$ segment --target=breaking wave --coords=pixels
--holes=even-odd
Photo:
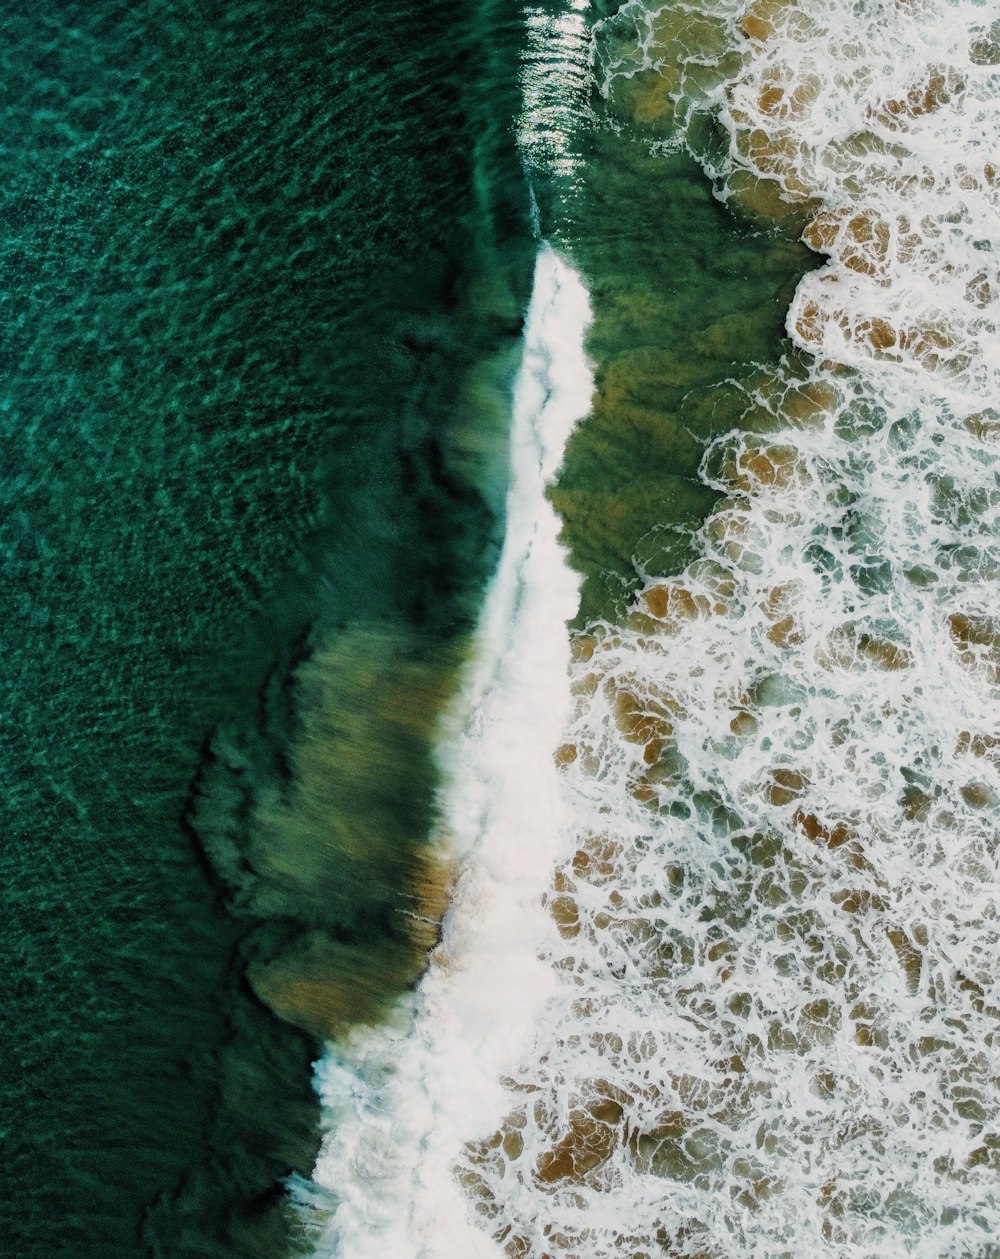
[[[421,985],[388,1026],[355,1029],[319,1063],[317,1079],[328,1130],[314,1174],[327,1216],[318,1252],[366,1259],[454,1258],[496,1255],[492,1240],[467,1220],[462,1185],[454,1176],[454,1158],[469,1133],[498,1122],[504,1111],[503,1075],[514,1067],[555,984],[544,958],[556,933],[540,899],[567,822],[551,752],[569,715],[567,622],[576,608],[578,585],[557,539],[559,523],[545,496],[570,431],[589,404],[592,382],[581,344],[590,315],[587,296],[576,274],[547,246],[538,255],[520,372],[515,387],[506,537],[501,560],[486,600],[475,657],[441,745],[444,768],[442,823],[436,844],[440,859],[458,863],[451,910]],[[299,1186],[299,1196],[317,1206],[316,1188]]]

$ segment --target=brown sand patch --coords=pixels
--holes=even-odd
[[[629,794],[639,803],[653,805],[659,804],[662,788],[675,787],[682,783],[687,764],[672,740],[651,748],[648,744],[644,756],[644,764],[642,768],[635,767],[626,785]]]
[[[912,996],[918,992],[922,965],[923,955],[921,950],[905,931],[898,927],[891,927],[886,930],[886,935],[894,950],[902,968],[908,991]]]
[[[762,90],[758,98],[758,107],[761,112],[773,116],[781,116],[785,110],[786,91],[784,87],[773,85]]]
[[[579,909],[576,901],[571,895],[563,894],[546,898],[547,907],[554,921],[561,936],[565,939],[573,939],[580,933]]]
[[[966,301],[980,309],[986,309],[996,300],[996,290],[994,286],[994,279],[985,271],[980,271],[967,283],[964,294]]]
[[[648,689],[641,691],[614,677],[605,683],[605,691],[612,705],[617,727],[627,741],[644,747],[643,757],[647,765],[656,764],[665,748],[673,742],[674,718],[682,712],[678,701],[661,690]]]
[[[594,634],[577,632],[571,636],[571,657],[573,661],[586,663],[591,659],[598,644],[598,637]]]
[[[778,1178],[774,1178],[764,1175],[750,1182],[737,1196],[736,1200],[749,1210],[756,1210],[771,1197],[783,1190],[785,1182]]]
[[[751,118],[734,110],[733,115],[740,125],[735,137],[736,151],[758,179],[775,183],[780,188],[779,198],[786,201],[803,202],[816,199],[813,189],[800,173],[803,157],[798,136],[789,128],[766,129],[755,125]],[[747,185],[735,190],[745,197],[749,190]]]
[[[805,224],[816,212],[821,204],[818,198],[810,194],[808,187],[796,174],[789,153],[783,153],[780,165],[773,163],[782,176],[764,174],[737,168],[726,177],[726,192],[733,205],[754,220],[779,225],[791,236],[800,234]]]
[[[963,352],[958,353],[954,336],[944,327],[931,324],[916,327],[905,327],[900,331],[898,340],[900,349],[918,360],[925,366],[931,369],[954,362],[964,361],[968,356]]]
[[[959,662],[967,669],[974,672],[983,669],[992,683],[1000,682],[1000,628],[992,617],[955,613],[948,616],[948,628]]]
[[[816,1199],[816,1203],[824,1213],[824,1217],[821,1229],[824,1240],[837,1245],[846,1245],[849,1239],[846,1230],[837,1222],[845,1215],[847,1208],[847,1197],[835,1178],[826,1182],[822,1187]]]
[[[970,807],[978,809],[995,807],[998,802],[997,793],[986,783],[978,781],[971,781],[964,784],[960,789],[960,794],[962,798]]]
[[[867,340],[872,347],[877,350],[885,350],[892,349],[901,344],[901,335],[884,319],[877,317],[860,321],[857,326],[857,335]]]
[[[757,108],[761,114],[777,119],[785,119],[802,114],[803,110],[817,98],[821,89],[821,83],[818,77],[810,75],[804,77],[795,84],[783,81],[774,81],[767,84],[760,90],[757,100]]]
[[[777,767],[770,771],[769,780],[764,783],[764,796],[771,804],[779,807],[789,804],[802,795],[811,782],[811,775],[807,770],[788,767]]]
[[[887,1029],[879,1014],[878,1007],[873,999],[858,1001],[850,1011],[849,1017],[855,1024],[854,1036],[856,1043],[862,1046],[878,1048],[884,1050],[889,1047],[889,1038]]]
[[[823,417],[838,405],[839,399],[836,389],[827,381],[814,381],[797,386],[786,393],[782,400],[782,411],[796,424],[805,427],[812,427],[819,418]]]
[[[988,35],[982,35],[971,41],[969,53],[971,62],[976,65],[991,66],[1000,65],[1000,40],[992,33]]]
[[[761,606],[764,616],[771,623],[766,632],[769,640],[780,648],[785,649],[800,645],[804,638],[799,622],[791,609],[797,607],[801,597],[801,584],[797,582],[787,582],[774,587],[769,591]]]
[[[557,748],[554,757],[555,762],[558,767],[564,768],[574,763],[577,759],[579,752],[578,746],[574,743],[564,743]]]
[[[996,734],[975,733],[968,731],[964,731],[959,734],[956,744],[955,755],[971,755],[978,758],[986,758],[992,765],[1000,766],[1000,735]]]
[[[969,995],[973,1007],[977,1013],[996,1019],[1000,1019],[1000,1007],[993,1003],[988,1001],[985,988],[978,982],[962,971],[955,971],[955,979],[958,989]]]
[[[774,444],[763,446],[752,446],[739,455],[730,477],[735,492],[754,496],[765,489],[785,489],[806,483],[809,478],[808,466],[800,451],[787,444]]]
[[[842,820],[832,823],[822,820],[817,814],[798,809],[793,817],[793,822],[810,841],[821,844],[831,849],[837,849],[850,841],[854,833],[850,826]]]
[[[575,897],[576,887],[565,867],[559,867],[554,873],[551,892],[542,899],[556,924],[560,934],[564,939],[573,939],[579,934],[580,928],[579,906]]]
[[[617,878],[620,872],[620,863],[624,850],[622,842],[616,838],[606,834],[587,835],[574,855],[572,861],[572,868],[574,875],[596,885],[601,885]]]
[[[913,662],[912,653],[906,648],[896,643],[865,631],[855,624],[851,623],[833,630],[828,634],[824,645],[817,649],[816,660],[821,667],[829,670],[851,671],[859,667],[871,667],[885,671],[900,671],[910,668]]]
[[[753,394],[761,399],[760,403],[744,412],[741,418],[741,425],[751,432],[766,433],[789,428],[804,429],[824,427],[829,414],[837,409],[839,398],[833,386],[825,381],[809,381],[796,385],[789,385],[783,381],[775,381],[763,374],[755,381],[750,382]]]
[[[640,598],[640,602],[649,612],[652,617],[666,625],[670,625],[708,615],[713,611],[722,611],[721,607],[713,608],[711,601],[703,593],[696,593],[677,583],[658,583],[644,591]]]
[[[745,709],[738,709],[730,721],[730,731],[739,738],[751,738],[756,732],[758,728],[757,718],[749,711]]]
[[[668,6],[655,15],[650,53],[656,63],[625,81],[616,81],[614,88],[615,103],[631,115],[632,122],[646,128],[663,126],[673,120],[677,103],[712,75],[711,63],[714,57],[724,52],[727,44],[725,23],[709,16]]]
[[[844,343],[878,360],[900,362],[907,358],[916,359],[930,371],[962,361],[967,355],[957,347],[954,337],[943,327],[930,323],[922,325],[898,325],[886,318],[876,315],[853,322],[847,311],[832,301],[822,303],[814,299],[804,303],[795,319],[794,330],[805,345],[817,349],[823,344],[828,329],[835,328]],[[828,289],[834,291],[838,281],[834,274],[826,277]]]
[[[817,998],[807,1002],[800,1008],[800,1019],[807,1028],[814,1031],[825,1030],[834,1030],[840,1022],[839,1008],[837,1004],[825,998]]]
[[[824,211],[810,220],[803,232],[802,238],[807,245],[816,252],[831,253],[839,238],[844,221],[850,213],[848,209],[842,208],[835,211]]]
[[[759,571],[760,559],[754,548],[756,541],[753,531],[754,527],[747,505],[730,500],[710,515],[705,524],[706,535],[725,559],[738,567]]]
[[[708,559],[700,559],[691,564],[687,572],[689,578],[706,592],[710,601],[710,612],[715,615],[721,615],[726,612],[730,602],[737,594],[738,588],[736,580],[730,571]]]
[[[886,264],[892,239],[892,226],[876,210],[868,209],[853,214],[846,207],[835,211],[821,213],[809,221],[802,235],[804,242],[817,252],[827,253],[837,257],[844,266],[859,273],[882,278],[886,273]]]
[[[780,648],[785,649],[798,645],[803,641],[803,636],[797,625],[795,618],[789,613],[775,619],[773,623],[767,631],[767,637],[772,643]]]
[[[815,300],[804,303],[795,320],[794,329],[801,341],[808,346],[819,346],[824,338],[827,314]]]
[[[592,1104],[585,1108],[575,1108],[569,1114],[566,1132],[550,1150],[540,1155],[535,1168],[535,1179],[543,1185],[552,1185],[563,1180],[580,1180],[597,1168],[611,1156],[620,1141],[619,1124],[623,1113],[621,1107],[611,1099]]]
[[[893,129],[899,129],[906,119],[914,119],[935,111],[952,100],[955,95],[963,90],[964,84],[945,68],[940,68],[931,71],[926,80],[914,85],[904,96],[887,100],[872,111],[872,115],[883,125]]]
[[[786,25],[795,7],[794,0],[753,0],[737,23],[737,29],[746,37],[755,42],[762,43],[767,41]]]
[[[851,888],[853,889],[839,889],[831,894],[831,901],[835,904],[844,912],[854,916],[863,916],[869,912],[884,913],[888,911],[888,904],[883,897],[866,889]]]

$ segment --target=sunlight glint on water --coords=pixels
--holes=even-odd
[[[521,79],[523,107],[518,123],[518,142],[526,165],[547,170],[559,176],[571,176],[579,160],[571,141],[589,105],[591,82],[588,66],[589,35],[586,20],[588,0],[569,0],[564,12],[552,12],[552,5],[531,5],[525,9],[527,40]]]

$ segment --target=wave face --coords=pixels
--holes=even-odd
[[[532,1047],[506,1081],[507,1117],[464,1148],[459,1175],[472,1185],[498,1252],[514,1256],[700,1257],[1000,1255],[1000,1171],[997,803],[1000,798],[1000,554],[997,547],[1000,356],[997,352],[1000,32],[986,8],[964,3],[759,3],[624,8],[596,31],[595,64],[605,92],[630,101],[637,117],[665,119],[665,143],[696,151],[723,197],[795,230],[829,261],[800,282],[786,320],[793,353],[746,383],[741,426],[708,446],[701,477],[722,496],[696,535],[698,558],[669,579],[646,580],[620,623],[601,621],[575,636],[571,681],[576,706],[559,750],[569,828],[545,901],[560,938],[546,953],[555,988],[535,1021]]]

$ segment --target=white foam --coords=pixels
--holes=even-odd
[[[569,570],[558,538],[559,524],[545,496],[570,431],[589,406],[592,377],[581,348],[589,313],[587,294],[575,273],[547,245],[539,252],[525,332],[523,362],[515,388],[507,533],[500,564],[486,601],[477,655],[464,693],[462,729],[452,731],[443,803],[445,836],[464,862],[441,942],[415,995],[400,1007],[393,1027],[359,1030],[318,1064],[317,1076],[328,1132],[313,1175],[333,1203],[318,1253],[354,1259],[472,1259],[499,1254],[496,1244],[471,1221],[472,1205],[455,1178],[454,1165],[465,1143],[499,1121],[505,1105],[501,1076],[515,1068],[538,1010],[552,991],[554,977],[540,958],[554,931],[539,902],[542,886],[561,843],[565,819],[552,754],[569,711],[567,621],[575,612],[579,581]]]
[[[983,1259],[1000,1254],[1000,923],[1000,616],[1000,415],[1000,274],[997,266],[1000,39],[995,10],[973,3],[807,0],[755,6],[766,40],[740,34],[745,4],[687,5],[729,31],[732,56],[717,81],[698,75],[698,108],[710,100],[731,145],[710,171],[724,196],[738,172],[775,175],[791,200],[813,199],[834,225],[829,263],[802,282],[789,315],[789,333],[814,359],[807,376],[815,406],[779,371],[747,397],[748,417],[772,416],[767,437],[731,434],[706,455],[704,475],[728,496],[701,532],[702,559],[668,586],[650,582],[627,624],[599,626],[572,672],[577,702],[565,737],[578,751],[564,778],[575,838],[559,872],[562,936],[551,944],[552,990],[538,1013],[533,1047],[511,1076],[502,1131],[515,1139],[468,1152],[465,1171],[489,1196],[488,1228],[531,1259],[604,1259],[659,1255],[725,1259],[794,1259],[820,1253],[855,1259]],[[618,42],[594,63],[609,77],[657,64],[658,9],[631,2],[602,30]],[[791,110],[768,92],[802,90]],[[707,53],[670,49],[702,69]],[[675,91],[682,120],[687,108],[683,73]]]

